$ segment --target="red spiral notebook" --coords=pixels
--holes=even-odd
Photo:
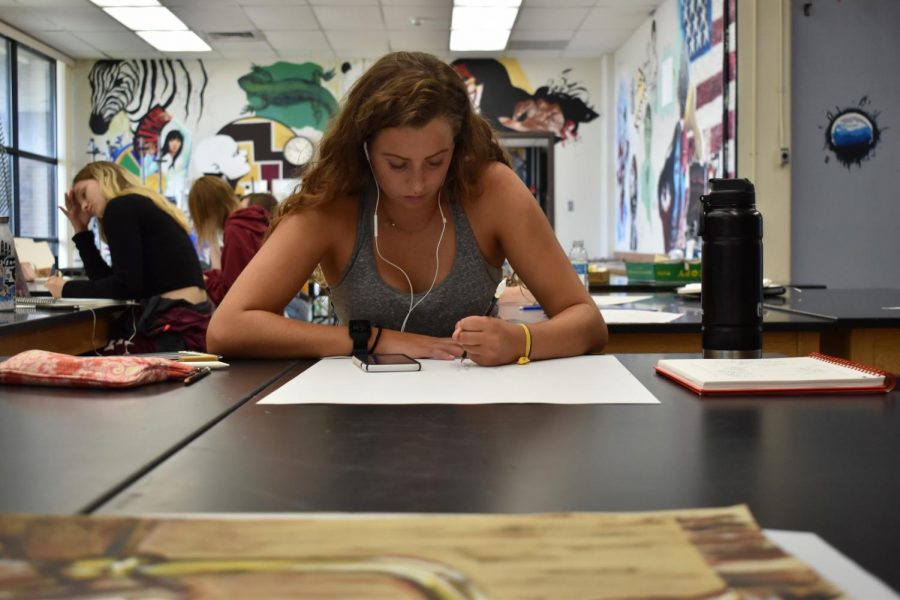
[[[797,357],[748,359],[662,359],[657,362],[656,371],[701,395],[714,394],[790,394],[887,393],[895,387],[895,376],[889,373],[851,361],[819,353],[813,353],[808,356]]]

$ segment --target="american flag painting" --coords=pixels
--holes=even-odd
[[[663,254],[673,257],[696,258],[699,238],[700,196],[708,191],[708,180],[715,177],[733,177],[735,172],[735,0],[664,0],[653,14],[615,54],[615,71],[618,114],[616,121],[616,174],[614,203],[617,209],[615,247],[617,251]]]
[[[715,176],[734,176],[734,136],[735,128],[734,113],[735,91],[734,87],[736,62],[734,47],[734,22],[735,0],[679,0],[679,10],[682,32],[689,58],[690,82],[696,88],[695,101],[696,118],[703,137],[704,154],[715,163]],[[728,53],[729,67],[726,75],[725,68],[725,34],[728,34]],[[725,1],[729,2],[729,20],[726,27],[724,11]],[[724,107],[727,99],[729,109],[726,123]]]

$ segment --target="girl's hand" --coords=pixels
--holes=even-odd
[[[61,298],[63,288],[66,282],[58,271],[57,273],[47,279],[45,286],[54,298]]]
[[[524,354],[525,345],[524,332],[520,326],[497,318],[482,316],[471,316],[460,320],[457,324],[451,339],[459,344],[465,351],[468,357],[479,365],[494,366],[514,363],[518,358]]]
[[[73,191],[69,190],[65,195],[65,207],[60,207],[61,212],[66,216],[74,229],[75,233],[79,233],[87,229],[91,219],[92,215],[83,209],[76,199]]]
[[[375,354],[384,353],[402,353],[414,358],[450,360],[463,355],[463,348],[457,343],[449,338],[441,338],[424,335],[398,332],[398,331],[384,329],[382,333],[374,352]]]

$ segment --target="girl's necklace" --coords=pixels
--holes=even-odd
[[[405,234],[416,234],[426,230],[429,226],[438,210],[438,206],[436,203],[435,207],[424,224],[416,229],[408,229],[398,226],[386,209],[383,209],[384,216],[386,217],[385,222],[393,229]]]

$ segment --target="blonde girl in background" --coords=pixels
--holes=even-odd
[[[105,352],[118,353],[205,349],[205,335],[212,308],[204,288],[202,270],[189,235],[190,226],[182,212],[158,193],[140,184],[136,177],[117,164],[105,161],[89,163],[75,175],[72,189],[65,194],[65,207],[60,207],[74,229],[73,240],[82,260],[87,279],[65,280],[57,275],[48,280],[47,287],[54,297],[109,298],[140,301],[140,308],[124,313],[114,326]],[[108,245],[111,265],[103,260],[88,224],[96,217],[101,237]]]

